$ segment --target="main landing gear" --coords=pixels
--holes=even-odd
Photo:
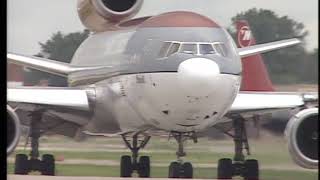
[[[149,140],[150,140],[151,136],[148,135],[143,133],[136,133],[132,136],[132,140],[129,140],[127,134],[121,136],[126,145],[131,151],[132,152],[132,156],[130,156],[126,155],[121,157],[120,172],[120,177],[131,177],[133,172],[135,171],[138,173],[139,177],[141,177],[145,178],[150,177],[150,160],[149,156],[141,156],[138,162],[138,152],[140,149],[145,147]],[[141,139],[141,135],[143,136]]]
[[[223,132],[226,134],[232,137],[233,137],[235,144],[235,155],[232,163],[232,160],[227,158],[221,159],[218,162],[218,169],[217,178],[220,179],[232,179],[233,176],[241,176],[246,180],[258,180],[259,178],[259,168],[258,161],[254,159],[247,159],[246,161],[243,153],[243,149],[247,150],[247,155],[250,155],[250,151],[247,136],[244,122],[246,121],[241,117],[235,117],[233,120],[234,135],[227,132]]]
[[[55,175],[55,160],[53,155],[49,154],[44,154],[41,159],[40,161],[39,156],[39,139],[41,135],[40,128],[40,124],[42,116],[42,112],[37,111],[31,114],[31,121],[29,137],[31,138],[31,151],[29,155],[29,160],[27,155],[25,154],[17,154],[15,160],[14,174],[25,175],[31,172],[32,171],[37,171],[41,172],[42,175],[53,176]]]
[[[194,132],[187,133],[175,132],[171,132],[171,134],[176,140],[178,144],[178,150],[176,153],[177,157],[177,161],[171,163],[169,167],[169,171],[168,176],[170,178],[193,178],[193,167],[191,163],[189,162],[183,162],[183,161],[182,157],[186,156],[186,153],[184,151],[184,142],[189,139],[192,139],[195,143],[197,142],[197,138]]]

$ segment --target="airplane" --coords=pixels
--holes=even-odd
[[[92,32],[76,51],[70,64],[42,58],[11,53],[7,53],[7,62],[62,76],[68,78],[69,87],[19,87],[7,89],[7,155],[13,152],[19,140],[21,125],[30,126],[31,151],[29,155],[16,154],[14,174],[27,174],[31,171],[40,171],[42,175],[55,175],[55,160],[53,155],[45,154],[39,157],[39,139],[41,135],[48,133],[60,134],[77,139],[83,135],[112,137],[121,136],[126,146],[132,151],[132,156],[122,156],[120,162],[120,177],[131,177],[135,172],[141,177],[150,177],[150,156],[139,156],[139,150],[146,146],[154,132],[159,130],[167,133],[178,143],[177,160],[169,164],[168,178],[193,178],[193,167],[191,163],[183,161],[185,156],[184,144],[188,139],[197,142],[197,134],[211,127],[217,128],[233,138],[235,145],[235,154],[233,158],[223,158],[218,161],[217,173],[218,179],[230,179],[234,176],[240,176],[248,180],[259,179],[259,165],[257,160],[245,158],[244,150],[249,154],[249,145],[244,122],[252,119],[256,116],[284,109],[296,109],[300,111],[290,119],[285,132],[288,141],[290,154],[297,164],[306,168],[318,168],[317,148],[318,134],[318,107],[309,104],[319,99],[316,93],[307,94],[266,91],[240,91],[243,73],[241,59],[262,53],[299,44],[300,40],[296,38],[238,48],[229,33],[215,21],[197,13],[185,11],[175,11],[147,17],[133,18],[142,7],[143,0],[79,0],[77,4],[78,15],[84,26]],[[249,30],[243,29],[238,37],[244,41],[248,39]],[[233,133],[229,132],[231,124]]]

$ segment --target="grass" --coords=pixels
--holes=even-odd
[[[292,164],[292,161],[286,148],[285,145],[277,146],[275,142],[272,147],[277,147],[275,148],[270,148],[270,143],[266,146],[264,143],[258,142],[254,142],[252,146],[257,148],[252,149],[252,155],[247,158],[252,158],[259,159],[260,162],[265,165],[282,164]],[[56,156],[62,156],[66,159],[79,159],[102,160],[108,160],[119,161],[121,155],[130,154],[129,150],[121,149],[120,148],[120,152],[96,151],[85,152],[69,151],[54,150],[46,151],[41,151],[42,154],[52,154]],[[217,163],[218,159],[226,157],[234,157],[232,152],[214,152],[206,150],[204,144],[199,144],[196,145],[192,144],[187,150],[187,156],[186,160],[190,161],[194,163]],[[169,144],[169,148],[155,148],[155,146],[158,147],[160,140],[153,140],[155,142],[146,148],[148,150],[154,150],[154,152],[147,152],[141,151],[140,155],[146,155],[151,156],[151,161],[157,163],[169,163],[176,158],[175,152],[176,144]],[[231,141],[231,143],[220,142],[219,146],[218,144],[211,145],[211,147],[230,146],[231,149],[233,145]],[[28,153],[28,151],[18,150],[15,153]],[[158,152],[159,149],[167,151],[162,152]],[[210,140],[208,144],[206,145],[210,147]],[[14,158],[14,154],[10,156]]]

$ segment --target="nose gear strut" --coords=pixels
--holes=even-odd
[[[139,150],[145,147],[149,141],[151,137],[151,136],[145,133],[141,132],[136,132],[138,133],[135,133],[131,136],[128,135],[131,133],[128,133],[121,135],[126,147],[130,149],[132,153],[131,157],[126,155],[121,157],[120,174],[121,177],[131,177],[133,172],[135,171],[138,173],[139,177],[150,177],[150,160],[149,156],[141,156],[138,162],[138,154]],[[129,140],[129,137],[132,137],[132,140]]]
[[[194,143],[197,143],[197,137],[195,133],[196,132],[189,132],[185,133],[179,132],[171,132],[169,136],[169,138],[172,137],[174,137],[178,144],[178,149],[176,153],[177,157],[177,161],[170,164],[169,169],[168,177],[171,178],[193,178],[193,168],[191,163],[189,162],[183,162],[182,156],[183,157],[187,156],[186,155],[186,153],[184,150],[184,145],[185,141],[189,140],[189,139],[193,140]]]

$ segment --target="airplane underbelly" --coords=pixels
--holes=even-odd
[[[146,73],[144,74],[138,74],[122,76],[120,79],[123,93],[125,93],[125,97],[134,110],[143,120],[147,124],[149,124],[158,128],[170,131],[200,131],[215,124],[226,112],[234,100],[239,89],[239,84],[240,80],[239,76],[222,74],[216,76],[212,84],[206,85],[191,84],[182,83],[177,74],[178,73]]]

